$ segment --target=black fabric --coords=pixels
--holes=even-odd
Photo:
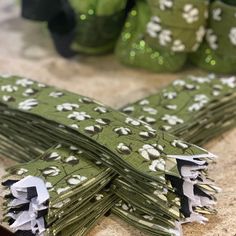
[[[75,56],[77,54],[71,49],[71,45],[75,37],[75,33],[76,21],[74,12],[70,6],[67,2],[68,1],[63,1],[63,6],[60,12],[57,13],[52,19],[48,21],[48,28],[49,30],[54,43],[54,45],[58,53],[62,56],[68,58]]]
[[[20,231],[20,230],[16,232],[15,235],[16,236],[34,236],[36,235],[31,232],[33,231]]]
[[[61,0],[22,0],[22,17],[26,18],[27,19],[38,21],[47,21],[49,20],[57,14],[62,8],[62,4]]]
[[[13,236],[14,234],[8,230],[6,229],[2,226],[0,226],[0,235],[3,236]]]
[[[30,200],[33,198],[37,197],[38,195],[36,187],[28,187],[27,190],[27,199]]]
[[[9,187],[8,188],[15,183],[19,181],[17,180],[7,180],[3,182],[2,181],[2,185],[5,187]]]

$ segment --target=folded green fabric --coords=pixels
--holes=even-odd
[[[95,102],[93,100],[75,95],[64,91],[59,91],[52,88],[29,80],[16,77],[2,78],[1,83],[2,101],[1,103],[3,127],[8,127],[12,123],[15,130],[22,121],[27,122],[27,126],[33,126],[35,134],[39,133],[46,134],[45,139],[49,134],[52,139],[58,142],[75,144],[94,158],[107,164],[124,178],[126,182],[132,186],[143,187],[141,192],[155,191],[160,192],[154,198],[158,199],[161,198],[175,206],[180,206],[176,201],[177,195],[173,198],[169,197],[169,193],[174,195],[172,183],[169,179],[166,183],[166,175],[178,180],[181,176],[178,170],[175,159],[179,160],[189,158],[187,162],[205,166],[205,158],[213,158],[213,156],[204,150],[188,144],[162,132],[154,130],[146,124],[131,118]],[[113,136],[113,132],[117,134],[120,141],[116,147],[116,149],[111,152],[114,140],[109,139]],[[165,213],[172,212],[170,205],[166,205]],[[151,137],[143,137],[143,133],[150,133]],[[96,125],[90,124],[90,119],[95,120]],[[128,141],[132,140],[132,144],[128,145]],[[169,233],[173,232],[166,229],[163,229]],[[29,134],[26,129],[23,133]],[[136,158],[137,154],[143,157]],[[129,134],[129,139],[124,138]],[[139,147],[139,142],[144,143]],[[122,156],[121,161],[117,156]],[[132,163],[128,160],[132,157]],[[69,120],[73,118],[73,123]],[[148,205],[145,210],[149,210]],[[173,217],[173,212],[169,215]],[[163,156],[168,157],[164,160]],[[155,142],[155,145],[149,142]],[[125,122],[121,123],[124,118]],[[58,120],[58,124],[54,122]],[[166,169],[169,165],[170,169]],[[145,175],[143,174],[147,168]]]
[[[196,51],[202,41],[205,34],[205,29],[208,10],[208,0],[181,0],[177,1],[169,0],[148,0],[150,7],[152,15],[153,16],[147,26],[147,41],[150,45],[154,47],[156,46],[163,47],[175,52],[187,52]]]
[[[211,4],[210,11],[210,15],[206,37],[205,41],[197,52],[190,56],[191,61],[198,66],[204,69],[215,72],[220,73],[234,73],[236,70],[236,59],[235,55],[236,51],[236,25],[235,21],[236,7],[225,3],[221,1],[216,1]]]
[[[123,63],[127,65],[142,68],[156,72],[174,72],[180,70],[183,66],[186,60],[186,54],[182,52],[175,52],[163,47],[158,46],[156,43],[150,45],[148,41],[151,37],[147,37],[147,26],[150,19],[152,15],[151,10],[149,6],[146,1],[138,0],[135,7],[130,13],[122,31],[120,38],[117,43],[116,48],[116,55],[119,60]]]
[[[118,38],[124,22],[126,13],[126,8],[127,0],[113,0],[115,1],[102,0],[98,1],[94,0],[85,0],[79,1],[73,0],[69,0],[69,4],[70,3],[75,13],[76,19],[75,39],[71,47],[76,51],[88,54],[95,54],[104,53],[113,49]]]

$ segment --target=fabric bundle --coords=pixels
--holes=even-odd
[[[218,0],[212,3],[209,10],[209,18],[205,40],[198,51],[191,56],[192,62],[201,68],[218,73],[234,73],[236,70],[236,60],[235,56],[236,44],[236,26],[235,19],[236,9],[235,2],[231,1],[227,1],[223,2]]]
[[[140,163],[144,165],[149,162],[147,173],[159,173],[158,181],[145,183],[144,177],[141,182],[134,172],[127,168],[115,170],[121,175],[112,185],[112,191],[125,201],[117,203],[113,211],[141,229],[159,235],[178,235],[178,231],[175,226],[175,220],[179,218],[178,208],[181,208],[181,213],[189,220],[205,221],[197,212],[214,212],[210,206],[215,201],[213,196],[217,189],[205,176],[206,164],[205,158],[214,158],[211,154],[168,135],[159,136],[158,144],[145,144],[137,152],[145,159]],[[81,114],[75,113],[74,109],[92,106],[94,111],[97,108],[93,101],[64,91],[58,91],[54,89],[32,81],[15,77],[2,79],[1,83],[2,97],[2,110],[1,115],[3,131],[5,142],[5,153],[13,141],[18,145],[27,147],[22,153],[26,155],[32,151],[39,150],[56,143],[64,143],[68,145],[68,141],[66,137],[67,127],[61,123],[57,125],[55,131],[51,133],[53,120],[41,120],[46,110],[48,115],[52,116],[54,110],[59,114],[71,113],[78,115],[77,124],[72,124],[73,131],[68,127],[70,134],[69,142],[74,144],[74,131],[81,128],[82,121],[89,121],[90,109]],[[222,98],[232,91],[235,84],[234,78],[228,78],[219,81],[211,77],[207,78],[197,78],[193,77],[186,80],[179,80],[156,95],[160,100],[156,99],[154,104],[158,109],[164,107],[164,100],[168,103],[176,102],[177,98],[189,94],[198,95],[199,91],[207,93],[209,97],[209,102],[215,99],[211,94],[214,89],[221,86],[221,91],[214,97],[221,94]],[[126,120],[124,129],[114,129],[115,133],[118,132],[118,137],[123,139],[127,134],[133,145],[128,145],[125,139],[117,145],[117,154],[122,154],[124,159],[127,155],[133,155],[134,140],[130,138],[134,131],[130,133],[129,128],[144,125],[139,121],[125,116],[99,104],[99,118],[95,121],[99,124],[89,130],[90,135],[84,134],[90,138],[94,138],[94,131],[101,134],[99,127],[106,127],[114,122],[114,114],[106,113],[117,113]],[[170,104],[162,111],[163,117],[159,116],[154,108],[148,107],[151,97],[135,104],[135,108],[141,107],[142,111],[139,116],[146,113],[156,115],[156,121],[161,120],[171,126],[174,130],[175,126],[182,126],[190,117],[206,107],[206,102],[201,102],[202,106],[200,109],[185,111],[182,106],[180,110],[176,104]],[[57,176],[60,170],[59,166],[52,166],[51,161],[56,164],[65,161],[65,157],[58,156],[57,150],[53,149],[51,158],[41,158],[29,164],[30,169],[43,161],[47,173]],[[12,175],[6,179],[24,179],[25,176],[29,176],[29,169],[20,166],[9,170]],[[159,132],[145,124],[148,130],[139,130],[139,135],[147,142],[156,138]],[[173,160],[169,160],[172,167],[171,171],[165,171],[167,161],[162,158],[163,152],[177,152],[178,157],[167,153],[170,158],[174,157],[178,159],[174,165]],[[78,153],[81,159],[85,157],[81,153],[86,153],[86,160],[93,160],[94,156],[90,149],[85,149],[83,144]],[[78,171],[78,175],[67,177],[77,184],[87,180]],[[102,153],[102,157],[97,164],[106,163],[114,169],[112,159]],[[75,164],[75,168],[79,167],[76,156],[70,155],[71,149],[66,147],[67,152],[66,157]],[[50,228],[63,233],[63,229],[57,229],[57,219],[51,219]],[[57,210],[65,217],[79,213],[71,209],[70,213]],[[48,95],[57,101],[48,103],[48,98],[41,105],[41,99]],[[175,117],[164,113],[176,114],[176,108],[183,119]],[[144,119],[148,122],[155,123],[151,117],[144,116],[139,119]],[[129,106],[123,110],[129,113],[137,109]],[[66,97],[67,102],[58,105],[58,100]],[[55,133],[64,131],[59,141]],[[66,186],[63,195],[71,191],[71,187]],[[20,133],[20,127],[26,123],[24,131]],[[186,154],[190,148],[192,152],[186,160]],[[96,163],[98,160],[99,149],[96,149]],[[77,98],[76,103],[72,103],[73,95]],[[61,185],[56,183],[54,187],[54,191]],[[192,96],[191,102],[195,102],[196,96]],[[13,186],[7,180],[5,185]],[[25,104],[25,97],[30,97],[27,102]],[[41,109],[40,115],[35,115]],[[18,171],[21,175],[16,178]],[[51,128],[45,130],[43,126]],[[47,104],[47,109],[42,107]],[[157,101],[161,102],[162,97],[161,106]],[[11,134],[7,134],[7,129]],[[53,197],[49,200],[53,202]],[[97,135],[96,140],[100,139]],[[87,115],[87,119],[83,118]]]
[[[65,57],[72,57],[78,53],[89,54],[100,54],[109,52],[115,49],[116,57],[124,64],[134,67],[142,68],[156,72],[174,72],[182,69],[188,60],[199,67],[213,72],[222,73],[235,73],[235,59],[236,33],[235,16],[236,8],[234,0],[181,0],[177,1],[171,0],[115,0],[111,2],[107,0],[84,0],[80,1],[72,0],[53,0],[49,2],[46,0],[22,0],[22,17],[33,20],[46,21],[57,51]]]

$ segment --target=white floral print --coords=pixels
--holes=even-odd
[[[27,87],[33,84],[34,82],[26,78],[22,79],[18,80],[17,79],[16,84],[22,86],[23,87]]]
[[[222,9],[220,8],[216,8],[212,10],[212,18],[216,21],[221,21],[222,19],[221,15],[222,13]]]
[[[69,120],[70,119],[73,119],[78,121],[82,121],[88,119],[89,119],[92,117],[85,112],[73,112],[73,113],[68,115]]]
[[[28,99],[24,101],[20,103],[19,103],[18,107],[19,109],[28,111],[37,106],[38,105],[38,101],[35,99]]]
[[[158,111],[154,108],[150,107],[143,107],[142,110],[152,115],[156,115]]]
[[[163,30],[159,33],[158,37],[159,35],[159,42],[161,46],[165,46],[169,43],[171,43],[172,39],[172,34],[170,30],[165,30],[167,29]]]
[[[22,175],[28,172],[28,170],[24,168],[21,168],[17,171],[17,175]]]
[[[104,114],[102,113],[107,113],[108,112],[106,108],[104,107],[96,107],[94,110],[99,113]]]
[[[146,116],[140,116],[139,119],[149,124],[152,124],[156,122],[156,119],[152,117]]]
[[[150,102],[146,99],[142,100],[139,102],[139,105],[143,106],[144,105],[148,105]]]
[[[59,111],[71,111],[77,108],[79,108],[79,105],[77,104],[68,103],[64,103],[60,105],[57,105],[56,109]]]
[[[155,16],[154,15],[151,19],[151,20],[147,25],[147,32],[150,36],[151,37],[155,38],[156,37],[157,37],[159,32],[160,32],[162,28],[160,24],[161,21],[159,17]]]
[[[204,26],[200,26],[198,30],[196,32],[196,41],[199,43],[201,43],[205,35],[206,31]]]
[[[170,110],[176,110],[177,109],[177,105],[166,105],[166,108]]]
[[[229,38],[232,44],[236,46],[236,27],[232,27],[234,28],[231,28],[229,35]]]
[[[73,185],[77,185],[85,181],[86,179],[87,181],[87,177],[79,175],[72,175],[72,177],[67,180],[68,184]]]
[[[187,83],[183,80],[175,80],[173,83],[174,86],[183,86]]]
[[[125,127],[118,127],[120,128],[115,128],[114,131],[119,135],[128,135],[132,133],[130,129]]]
[[[175,140],[170,144],[175,147],[179,147],[183,149],[187,149],[188,147],[188,145],[182,141],[180,140]]]
[[[102,200],[104,197],[104,195],[102,194],[95,194],[95,199],[98,201]]]
[[[176,116],[175,115],[171,115],[167,114],[163,116],[162,119],[163,121],[167,121],[169,125],[175,125],[184,123],[184,121]]]
[[[23,94],[23,96],[27,96],[25,97],[32,95],[36,93],[36,91],[31,88],[29,88],[25,90]]]
[[[14,98],[12,96],[4,95],[3,94],[2,99],[5,103],[6,102],[14,101]]]
[[[191,24],[197,21],[198,21],[199,17],[199,10],[196,8],[191,4],[186,4],[183,9],[183,13],[182,15],[184,19],[185,19],[188,24]]]
[[[125,121],[125,123],[135,126],[140,126],[141,124],[142,123],[138,120],[128,117],[127,117]]]
[[[218,47],[218,39],[216,35],[214,33],[212,29],[208,29],[206,35],[206,39],[211,49],[216,50]]]
[[[222,78],[221,81],[223,85],[226,85],[231,88],[235,88],[236,86],[236,79],[233,75],[232,77],[226,78]]]
[[[177,97],[177,93],[175,92],[164,92],[163,94],[164,98],[172,100],[173,99]]]
[[[60,194],[64,192],[65,192],[71,188],[68,186],[67,187],[61,188],[59,188],[56,190],[58,194]],[[63,206],[62,204],[61,207]]]
[[[134,107],[132,106],[131,106],[124,108],[122,111],[125,113],[130,113],[134,111]]]
[[[160,8],[161,10],[165,10],[169,8],[172,8],[173,6],[173,0],[159,0]]]
[[[181,40],[177,39],[175,40],[174,41],[172,46],[172,50],[175,52],[180,52],[185,50],[185,46],[182,42]]]
[[[123,143],[119,143],[117,147],[118,151],[123,154],[127,154],[126,155],[130,154],[132,150],[131,149],[131,148]]]
[[[149,167],[150,170],[153,171],[159,171],[157,170],[164,171],[165,169],[165,164],[166,164],[164,160],[165,159],[159,158],[161,159],[153,160],[150,166]]]
[[[54,166],[50,166],[52,167],[49,167],[43,170],[43,174],[46,176],[52,176],[50,177],[55,176],[56,176],[60,173],[60,169]]]
[[[95,125],[91,126],[85,127],[85,131],[86,131],[91,134],[96,134],[102,131],[104,129],[99,125]]]
[[[57,98],[62,96],[65,95],[61,92],[56,91],[52,92],[48,95],[51,97]]]
[[[139,149],[139,152],[142,157],[147,160],[155,159],[159,157],[160,156],[160,152],[153,146],[149,144],[145,144],[144,146],[143,144],[143,147]]]
[[[9,85],[2,85],[1,87],[1,91],[10,93],[14,92],[18,90],[18,87],[17,86]]]

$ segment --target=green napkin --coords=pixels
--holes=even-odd
[[[236,60],[235,56],[236,44],[236,25],[235,21],[236,7],[232,5],[229,5],[221,1],[216,1],[211,4],[210,9],[210,16],[205,41],[201,46],[198,51],[190,56],[191,61],[198,66],[202,68],[213,72],[222,73],[234,73],[236,70]]]
[[[18,78],[15,78],[15,81],[13,80],[17,84],[24,84],[21,86],[27,86],[34,82],[32,82],[28,80],[22,80]],[[18,88],[16,89],[17,86],[10,86],[3,85],[3,90],[13,92],[11,91],[17,90],[18,92]],[[186,146],[184,147],[186,144],[179,142],[176,143],[177,139],[175,142],[175,145],[173,142],[173,144],[176,148],[178,144],[181,148],[187,149],[186,148]],[[66,104],[68,105],[64,106],[55,106],[60,110],[66,109],[70,109],[71,105]],[[61,96],[63,92],[57,92],[55,93],[51,92],[50,94],[58,98],[59,95],[59,97]],[[146,158],[149,150],[148,149],[146,150],[142,150],[140,154],[145,155]],[[133,119],[129,120],[129,124],[131,121],[133,125],[137,125],[137,121]],[[122,151],[125,150],[127,151],[127,146],[124,150],[124,145],[121,145],[122,149],[121,149]],[[85,102],[85,100],[90,103],[92,101],[88,99],[83,99],[83,102]],[[10,116],[12,115],[10,111],[10,109],[7,113],[5,108],[4,106],[5,113],[11,114],[10,115]],[[21,117],[15,114],[13,116],[18,118],[14,120],[17,120]],[[30,111],[32,108],[32,104],[36,104],[31,100],[31,102]],[[176,197],[175,196],[173,200],[172,198],[172,204],[174,199],[176,202]],[[8,100],[13,100],[13,99],[8,97],[7,101]],[[36,86],[38,87],[38,88],[42,86],[41,84]],[[28,110],[28,105],[27,103],[26,109]],[[150,210],[148,207],[144,210]],[[74,107],[76,107],[76,105],[71,106]],[[128,132],[128,130],[125,130],[125,132]],[[30,122],[26,122],[29,124],[30,124]],[[122,128],[122,130],[123,133],[120,134],[122,134],[124,133]],[[162,168],[160,166],[159,164],[159,168]],[[150,187],[147,189],[150,190]],[[125,177],[127,178],[127,174]],[[176,205],[180,205],[178,204],[176,203]],[[33,122],[36,123],[37,125],[37,122]],[[145,133],[144,131],[142,134]],[[153,167],[150,168],[154,168],[154,165]],[[10,79],[6,80],[9,81],[9,80]],[[25,105],[24,102],[23,105]],[[17,124],[16,127],[18,127]],[[36,130],[37,129],[33,130],[36,131]],[[25,117],[24,120],[25,122]],[[7,118],[6,121],[8,120]],[[120,133],[120,128],[119,131]],[[147,138],[146,136],[145,139]],[[209,157],[211,156],[210,154]],[[152,185],[154,184],[153,182]],[[169,187],[168,185],[167,188]],[[61,126],[60,128],[62,128]],[[201,151],[203,151],[202,149]],[[127,171],[126,169],[125,171]],[[54,94],[51,94],[52,93]],[[152,131],[153,133],[153,130]],[[154,150],[155,152],[155,149]],[[163,167],[163,164],[162,165]],[[144,193],[144,190],[143,191]],[[163,199],[163,196],[162,197]],[[160,206],[160,203],[159,204]]]
[[[171,51],[163,47],[161,47],[156,44],[149,44],[150,37],[147,36],[147,26],[150,19],[152,15],[151,10],[149,6],[146,1],[140,0],[136,2],[135,8],[130,12],[123,29],[120,38],[117,43],[116,48],[116,55],[119,60],[123,63],[130,66],[142,68],[156,72],[174,72],[180,70],[184,64],[186,60],[186,54],[184,53]]]
[[[127,0],[113,0],[112,2],[107,0],[83,0],[79,1],[73,0],[69,0],[69,4],[70,3],[75,13],[76,18],[76,22],[75,37],[72,47],[75,51],[77,51],[88,54],[96,54],[105,53],[112,50],[114,47],[123,25],[125,19],[126,9]]]

